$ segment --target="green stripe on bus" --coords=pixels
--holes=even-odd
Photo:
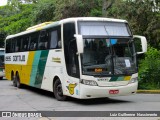
[[[115,81],[117,81],[118,77],[112,77],[110,80],[110,82]]]
[[[122,77],[112,77],[110,80],[110,82],[117,81],[124,81],[124,76]]]
[[[45,69],[48,56],[49,50],[44,50],[40,52],[42,53],[41,54],[37,68],[38,70],[36,75],[35,86],[36,87],[41,88],[42,81],[43,79],[44,71]]]
[[[38,69],[39,59],[41,55],[41,51],[36,51],[35,53],[33,62],[32,67],[30,81],[30,85],[33,86],[34,86],[35,82]]]
[[[118,77],[117,81],[123,81],[124,79],[124,77]]]

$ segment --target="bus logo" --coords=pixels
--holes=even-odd
[[[69,91],[69,92],[72,96],[74,93],[74,88],[78,85],[76,83],[74,84],[69,84],[69,86],[67,87]]]
[[[54,62],[61,63],[61,59],[59,58],[54,58],[53,56],[52,61]]]

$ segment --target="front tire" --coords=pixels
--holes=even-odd
[[[56,99],[59,101],[65,101],[66,100],[66,96],[64,95],[63,94],[62,84],[61,83],[59,79],[56,79],[55,84],[54,82],[53,90],[55,91],[53,91]]]

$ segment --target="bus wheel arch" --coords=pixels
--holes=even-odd
[[[66,100],[66,96],[64,94],[63,96],[63,91],[61,82],[58,76],[55,76],[53,80],[53,90],[55,97],[58,101],[65,101]]]

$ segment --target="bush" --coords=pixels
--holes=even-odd
[[[140,61],[139,70],[139,89],[160,89],[160,50],[155,49],[157,48],[150,47],[149,46],[148,51],[145,56],[145,59],[144,59]]]

